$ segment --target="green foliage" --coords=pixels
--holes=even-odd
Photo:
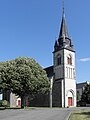
[[[90,84],[87,84],[85,87],[85,88],[81,97],[81,102],[86,104],[90,104]]]
[[[8,108],[9,104],[7,100],[3,100],[2,102],[2,106],[6,108],[7,106]]]
[[[5,108],[9,106],[9,102],[6,100],[1,100],[0,103],[0,107],[5,107]]]
[[[77,101],[81,100],[80,99],[80,94],[81,93],[77,92]]]
[[[34,59],[28,58],[24,58],[20,57],[10,61],[5,62],[1,62],[0,65],[0,89],[5,90],[3,91],[8,90],[9,90],[18,95],[21,97],[22,96],[29,95],[27,94],[43,93],[48,92],[50,88],[50,84],[45,71],[43,69]]]

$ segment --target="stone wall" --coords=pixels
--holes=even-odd
[[[59,79],[58,81],[54,81],[53,88],[53,106],[56,107],[61,107],[62,105],[62,93],[61,95],[62,91],[61,82]]]
[[[49,107],[50,105],[50,98],[49,93],[47,94],[36,94],[34,97],[30,96],[30,99],[28,105],[31,107]]]

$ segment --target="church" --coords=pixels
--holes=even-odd
[[[45,70],[50,81],[50,93],[47,94],[49,95],[43,95],[45,96],[40,95],[36,95],[36,99],[30,102],[31,106],[42,106],[59,107],[68,107],[73,106],[71,107],[76,107],[76,79],[75,62],[75,51],[73,43],[72,45],[72,40],[69,36],[67,28],[65,15],[64,11],[64,7],[63,6],[62,19],[60,29],[59,35],[57,40],[55,41],[53,55],[53,65],[48,67],[43,70]]]
[[[57,40],[55,41],[53,55],[53,66],[50,66],[44,69],[46,72],[51,84],[50,89],[50,93],[49,93],[46,95],[36,95],[36,98],[32,100],[30,100],[29,105],[30,106],[43,106],[60,107],[70,107],[68,106],[76,107],[76,79],[75,62],[75,51],[73,43],[72,45],[72,40],[69,36],[67,28],[65,15],[64,11],[64,7],[63,6],[62,19],[60,28],[60,32]],[[9,99],[10,107],[20,106],[20,98],[11,93],[9,96]]]
[[[51,95],[52,93],[51,97],[51,101],[50,99],[52,106],[56,106],[65,107],[71,106],[75,107],[76,105],[76,85],[75,62],[75,52],[74,47],[72,43],[72,39],[69,36],[67,28],[65,14],[64,15],[64,10],[63,8],[62,19],[60,28],[60,32],[58,38],[55,42],[53,54],[53,66],[52,66],[45,68],[46,72],[48,77],[51,82],[51,90],[52,88]]]

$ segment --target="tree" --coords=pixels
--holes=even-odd
[[[50,87],[50,84],[45,71],[43,69],[34,59],[30,58],[24,58],[20,57],[13,60],[1,63],[0,64],[0,89],[1,89],[5,91],[5,90],[9,90],[17,95],[19,95],[21,98],[21,106],[24,107],[24,101],[25,97],[29,94],[34,95],[36,93],[43,93],[43,94],[49,91]]]
[[[81,97],[81,102],[85,103],[86,104],[90,104],[90,84],[87,84],[85,87]]]

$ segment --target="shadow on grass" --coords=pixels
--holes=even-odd
[[[90,118],[90,111],[83,111],[79,113],[73,113],[76,115],[83,115],[87,117],[88,118]]]
[[[76,113],[74,114],[85,115],[89,115],[90,117],[90,112],[82,112],[80,113]]]
[[[80,114],[89,115],[90,117],[90,112],[83,112]]]

